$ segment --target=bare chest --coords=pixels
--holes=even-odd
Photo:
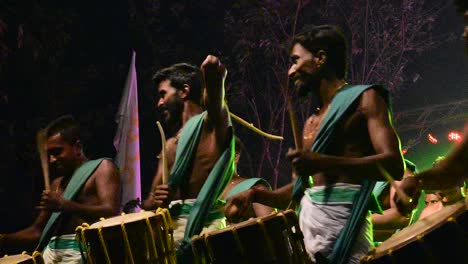
[[[172,168],[173,165],[175,160],[176,154],[177,145],[178,141],[178,138],[170,138],[166,143],[166,153],[167,165],[169,169]],[[161,156],[160,158],[162,158]]]
[[[348,113],[343,116],[334,129],[334,136],[331,147],[334,153],[342,155],[346,154],[348,151],[355,152],[359,148],[358,152],[365,151],[368,149],[369,142],[369,138],[367,126],[367,120],[364,114],[358,110],[356,110]],[[310,149],[317,138],[320,129],[327,114],[328,110],[312,116],[305,122],[303,133],[303,145],[305,149]]]
[[[215,136],[214,133],[202,133],[196,150],[192,162],[192,166],[190,174],[190,178],[188,180],[188,184],[184,198],[195,198],[198,194],[209,175],[215,164],[219,158],[221,154],[221,150],[216,144]]]
[[[310,149],[314,142],[316,138],[319,131],[321,125],[328,111],[329,110],[327,110],[320,113],[315,114],[308,118],[304,125],[303,132],[303,147],[306,149]]]

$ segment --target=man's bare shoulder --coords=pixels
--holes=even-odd
[[[99,165],[94,174],[93,175],[93,176],[106,177],[106,176],[109,177],[113,176],[118,175],[118,169],[116,165],[113,161],[108,159],[104,159]]]
[[[359,106],[359,110],[366,114],[374,113],[377,110],[383,110],[387,111],[387,104],[383,97],[381,93],[374,88],[370,88],[366,90],[365,90],[361,95]]]
[[[167,138],[166,143],[167,147],[172,147],[177,146],[178,141],[179,137],[172,137],[168,139]]]

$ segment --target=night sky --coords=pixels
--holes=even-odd
[[[155,70],[177,62],[186,61],[198,65],[208,53],[219,55],[227,64],[235,62],[234,57],[240,54],[230,54],[230,43],[225,43],[222,20],[226,11],[235,16],[241,13],[241,3],[249,1],[219,1],[211,0],[189,1],[140,1],[128,0],[76,1],[0,0],[0,42],[8,51],[0,49],[0,94],[4,98],[0,102],[1,148],[0,200],[5,206],[3,212],[12,212],[18,215],[16,222],[0,223],[0,233],[10,231],[28,225],[35,214],[32,209],[42,189],[38,158],[35,149],[35,131],[59,115],[74,114],[87,130],[87,153],[90,158],[102,156],[114,157],[112,142],[116,127],[114,120],[128,69],[132,49],[136,50],[139,95],[143,194],[147,191],[156,167],[156,156],[161,148],[155,122],[159,119],[154,107],[155,94],[150,79]],[[406,70],[409,76],[420,76],[417,81],[402,87],[394,102],[396,112],[406,111],[416,108],[468,99],[467,80],[468,59],[464,52],[461,36],[463,21],[450,4],[436,21],[434,35],[454,35],[455,39],[413,57]],[[422,162],[428,142],[422,142],[407,154],[410,159]],[[411,131],[401,135],[403,141],[413,138],[419,131]],[[458,120],[449,125],[458,130],[463,126],[463,120]],[[4,213],[0,213],[0,219],[10,219]],[[286,177],[278,183],[287,182],[290,178]],[[429,160],[421,166],[428,167]],[[233,82],[228,78],[228,87]]]
[[[454,6],[451,5],[442,11],[441,17],[436,24],[436,35],[451,34],[456,38],[452,41],[449,41],[438,47],[432,50],[426,51],[414,60],[407,71],[419,75],[419,80],[403,90],[395,101],[395,112],[404,112],[412,109],[425,107],[430,108],[431,106],[449,103],[468,99],[468,57],[464,51],[464,41],[461,35],[463,31],[463,20],[461,16],[457,16]],[[464,123],[464,118],[459,118],[446,124],[435,124],[433,128],[428,129],[428,133],[431,133],[439,139],[439,144],[435,145],[430,143],[427,139],[427,133],[421,138],[421,142],[407,153],[406,157],[412,160],[422,169],[426,169],[432,166],[432,162],[439,156],[445,155],[454,146],[453,142],[448,141],[447,136],[450,131],[462,131]],[[408,140],[419,138],[420,130],[412,130],[400,134],[404,145]],[[468,106],[465,102],[464,109],[468,111]],[[465,111],[465,118],[468,114]]]
[[[452,34],[455,36],[455,40],[447,42],[439,47],[425,52],[415,59],[407,71],[421,76],[414,86],[404,87],[404,91],[400,94],[398,100],[395,101],[395,111],[401,111],[408,110],[420,107],[446,103],[460,100],[468,98],[468,91],[467,87],[468,79],[468,58],[464,52],[464,41],[461,36],[463,31],[463,21],[462,17],[457,15],[454,7],[451,5],[443,10],[441,17],[436,24],[436,31],[435,35]]]

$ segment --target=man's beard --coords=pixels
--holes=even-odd
[[[179,130],[182,123],[182,115],[184,106],[182,101],[180,98],[176,98],[171,102],[167,104],[165,108],[161,109],[163,113],[163,120],[167,129],[171,131],[175,131]]]
[[[310,93],[317,93],[319,89],[321,81],[321,79],[319,75],[313,74],[302,74],[300,77],[300,81],[299,81],[295,83],[296,87],[296,90],[299,97],[306,97],[310,95]]]
[[[49,172],[52,177],[64,177],[66,178],[71,177],[75,169],[76,168],[72,165],[62,161],[61,163],[57,163],[49,164]]]

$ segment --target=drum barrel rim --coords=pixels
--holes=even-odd
[[[378,251],[378,248],[385,244],[383,243],[389,242],[393,242],[393,240],[387,240],[377,247],[373,248],[372,252],[365,255],[365,257],[370,257],[374,260],[390,254],[393,252],[398,250],[424,237],[428,234],[437,229],[448,222],[450,218],[457,217],[461,215],[464,212],[468,210],[468,204],[466,199],[463,199],[449,206],[451,208],[457,208],[449,216],[431,226],[427,229],[417,235],[408,237],[402,241],[398,244],[383,251]],[[410,226],[404,227],[406,228]],[[392,237],[388,238],[391,239]]]
[[[141,212],[126,214],[115,216],[99,221],[96,222],[92,224],[88,227],[85,229],[90,230],[96,230],[100,228],[108,228],[116,226],[119,227],[122,223],[124,224],[128,224],[138,222],[146,219],[147,218],[157,217],[158,215],[161,216],[160,214],[155,213],[151,211],[144,211],[142,212]],[[128,219],[128,221],[119,222],[115,222],[111,224],[106,224],[106,222],[105,221],[117,219],[122,217],[123,216],[129,216],[137,215],[140,214],[145,217]],[[125,221],[127,219],[121,218]],[[101,224],[104,223],[103,225]]]

